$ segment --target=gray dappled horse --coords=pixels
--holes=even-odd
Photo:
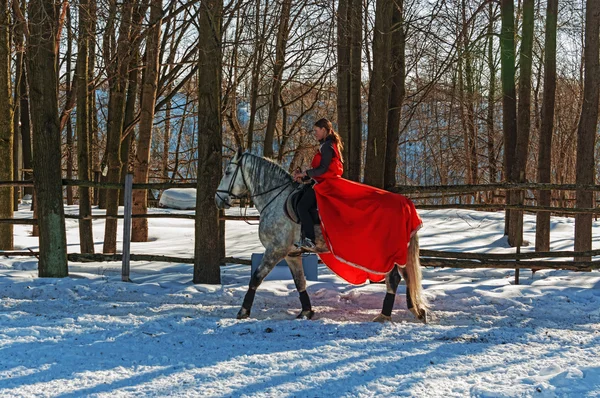
[[[302,265],[302,260],[294,243],[300,239],[300,226],[289,217],[285,209],[288,199],[298,188],[291,175],[273,161],[239,150],[228,164],[215,196],[216,206],[222,209],[231,207],[231,199],[247,196],[251,197],[260,215],[259,238],[265,249],[265,253],[259,266],[251,277],[248,290],[236,318],[241,319],[249,317],[257,288],[278,262],[284,258],[289,266],[303,306],[298,318],[311,319],[314,315],[306,289],[306,282]],[[427,322],[427,307],[422,297],[421,276],[418,239],[416,234],[411,238],[406,267],[394,267],[385,277],[387,292],[384,301],[382,312],[373,320],[381,322],[391,321],[391,313],[397,288],[402,276],[407,283],[406,296],[408,309],[421,321]],[[320,227],[315,225],[317,252],[328,252]]]

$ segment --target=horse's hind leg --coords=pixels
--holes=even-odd
[[[386,276],[386,296],[385,296],[381,313],[372,320],[375,322],[390,322],[397,289],[401,279],[401,277],[398,271],[398,267],[394,265],[394,268]]]
[[[237,315],[237,319],[244,319],[249,317],[257,289],[264,279],[284,256],[280,253],[276,253],[271,250],[267,249],[258,268],[255,271],[251,277],[248,290],[245,296],[242,306]]]
[[[307,292],[306,291],[306,281],[302,264],[302,257],[296,256],[287,256],[286,259],[294,280],[298,292],[299,292],[302,309],[300,313],[297,317],[299,319],[311,319],[314,315],[314,311],[312,311],[311,303]]]
[[[406,285],[406,295],[407,307],[410,312],[418,319],[425,323],[429,322],[428,321],[428,316],[426,308],[415,308],[411,295],[410,284],[410,278],[406,269],[404,268],[400,268],[401,275],[405,279]]]

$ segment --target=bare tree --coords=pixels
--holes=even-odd
[[[594,185],[595,177],[595,166],[594,155],[597,130],[599,98],[599,77],[600,69],[599,60],[600,2],[588,0],[586,4],[585,39],[585,46],[584,99],[577,134],[576,184]],[[575,251],[590,251],[592,246],[592,214],[577,214],[575,218]],[[577,190],[576,208],[590,208],[594,207],[592,191],[584,190]],[[591,261],[590,257],[575,258],[580,261]]]
[[[58,115],[59,115],[57,93],[58,89],[56,69],[57,49],[55,40],[58,26],[58,13],[53,0],[31,0],[28,5],[29,22],[28,51],[28,71],[31,106],[31,119],[33,128],[34,182],[37,205],[37,215],[39,227],[39,245],[40,249],[38,271],[40,277],[63,277],[68,274],[66,250],[66,237],[62,191],[61,160],[61,138]]]
[[[108,113],[107,138],[106,148],[108,168],[108,174],[107,178],[109,182],[120,182],[121,165],[120,152],[125,110],[125,97],[127,90],[130,49],[133,2],[125,2],[122,6],[122,14],[116,53],[116,58],[113,66],[109,68],[109,79],[111,87],[110,96],[110,103]],[[110,218],[106,220],[103,253],[116,253],[117,223],[116,218]],[[106,194],[106,214],[110,216],[116,216],[118,212],[118,202],[119,194],[118,190],[111,189]]]
[[[551,183],[551,161],[552,139],[554,124],[556,89],[556,61],[558,0],[547,0],[546,19],[544,73],[544,90],[542,108],[540,137],[538,157],[538,182],[543,183]],[[536,237],[535,250],[544,252],[550,250],[550,213],[546,212],[538,212],[536,216]],[[551,191],[547,190],[542,190],[538,192],[540,206],[551,206]]]
[[[76,66],[77,90],[77,117],[76,122],[78,179],[85,181],[91,181],[90,146],[90,102],[89,89],[90,85],[89,66],[89,51],[91,32],[91,24],[89,0],[79,0],[79,25],[78,50]],[[79,186],[79,213],[81,217],[79,225],[80,249],[82,253],[94,253],[94,245],[91,215],[91,208],[90,187]]]
[[[503,170],[505,179],[512,182],[512,169],[514,165],[515,159],[517,132],[517,110],[515,80],[515,46],[514,39],[515,35],[514,28],[514,5],[513,0],[500,0],[502,24],[500,41],[501,53],[501,78],[502,82],[503,114],[504,156]],[[510,211],[507,210],[505,220],[505,234],[509,234],[510,224]]]
[[[261,0],[256,0],[255,7],[255,22],[254,20],[255,47],[254,51],[250,93],[250,113],[247,134],[247,148],[250,152],[253,146],[255,123],[257,111],[257,105],[259,93],[260,65],[263,63],[266,38],[267,25],[266,21],[267,13],[263,13],[263,19],[261,25]],[[268,7],[268,0],[266,0],[265,9]]]
[[[0,164],[0,180],[13,180],[13,143],[14,137],[13,120],[11,78],[11,53],[10,30],[10,9],[8,0],[0,0],[0,157],[3,161]],[[13,201],[14,199],[12,187],[0,187],[0,218],[13,218]],[[7,250],[13,249],[13,226],[10,224],[0,224],[0,249]]]
[[[392,72],[392,83],[390,93],[389,108],[387,126],[387,139],[384,184],[384,188],[390,188],[396,185],[396,174],[398,151],[398,146],[400,135],[402,110],[405,94],[405,37],[403,19],[403,0],[395,0],[392,18]]]
[[[273,140],[280,107],[280,99],[282,82],[282,78],[285,60],[286,48],[290,26],[289,27],[290,20],[291,0],[283,0],[282,4],[279,27],[278,28],[276,48],[276,57],[273,69],[273,76],[268,121],[265,133],[264,146],[264,156],[269,157],[273,157],[274,152],[273,145]]]
[[[202,0],[200,5],[199,24],[199,53],[198,65],[202,75],[199,79],[198,90],[198,165],[195,234],[195,242],[194,283],[201,283],[220,284],[220,261],[223,256],[220,229],[219,213],[214,203],[214,198],[222,173],[222,135],[221,102],[222,50],[221,46],[223,5],[222,0]]]
[[[531,116],[532,56],[534,21],[534,0],[523,0],[523,27],[520,57],[519,96],[518,116],[517,125],[518,126],[515,153],[515,161],[511,173],[511,181],[518,182],[525,182],[529,143]],[[510,215],[508,243],[512,246],[518,246],[522,245],[523,235],[523,211],[511,211]],[[512,199],[510,203],[519,205],[523,203],[524,191],[514,191],[511,195]]]
[[[385,165],[386,161],[387,127],[391,84],[390,79],[391,71],[392,19],[394,4],[394,0],[377,0],[373,44],[373,70],[369,86],[369,98],[368,135],[364,183],[380,188],[384,186]]]
[[[66,64],[66,84],[65,89],[67,97],[72,97],[76,88],[72,84],[72,65],[73,47],[72,49],[73,39],[71,9],[70,7],[66,9],[67,41],[67,49],[64,60]],[[72,121],[70,115],[70,108],[65,117],[66,122],[66,179],[73,179],[74,163],[74,153]],[[73,187],[67,185],[66,189],[67,203],[69,205],[73,205]]]
[[[162,18],[162,0],[152,0],[150,10],[150,26],[146,42],[145,66],[143,78],[142,93],[140,104],[141,110],[139,132],[137,144],[136,158],[134,173],[134,182],[147,183],[151,143],[158,86],[159,64],[159,52]],[[145,242],[148,238],[148,222],[145,218],[133,220],[132,240],[138,242]],[[133,214],[147,214],[147,192],[143,190],[135,190],[133,197]]]
[[[495,183],[497,173],[495,159],[496,161],[495,140],[495,116],[496,70],[494,55],[494,3],[490,2],[489,5],[489,18],[487,34],[488,34],[488,66],[490,79],[488,91],[487,112],[486,124],[487,128],[487,154],[489,174],[489,183]]]

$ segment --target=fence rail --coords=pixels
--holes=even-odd
[[[423,267],[442,268],[454,268],[477,269],[481,268],[504,269],[557,269],[580,271],[587,271],[593,269],[600,269],[600,261],[584,262],[562,261],[497,261],[492,257],[479,260],[455,258],[430,258],[427,250],[422,250],[420,262]],[[67,257],[70,262],[123,262],[124,254],[91,254],[69,253]],[[189,264],[194,264],[194,258],[143,254],[129,254],[129,260],[134,261],[150,261]],[[38,256],[40,252],[14,251],[0,251],[0,256],[12,257],[21,256]],[[233,257],[226,257],[221,260],[221,265],[231,264],[252,265],[250,260]],[[440,252],[440,257],[449,257],[453,255],[472,254],[470,253],[458,253]],[[569,252],[569,258],[590,253],[588,252]],[[506,260],[517,260],[514,255],[506,254]]]
[[[517,253],[505,253],[501,254],[448,252],[421,249],[421,262],[424,267],[516,269],[532,268],[539,269],[563,269],[581,271],[600,269],[600,261],[550,261],[537,259],[595,257],[600,256],[600,250],[581,252],[566,251],[521,253],[517,247]],[[600,185],[517,183],[500,183],[494,184],[439,186],[398,186],[390,188],[389,191],[406,195],[438,194],[435,196],[424,196],[420,199],[448,199],[449,197],[489,191],[530,190],[546,190],[569,191],[583,190],[600,192]],[[550,212],[564,214],[600,214],[600,208],[581,208],[496,204],[461,204],[452,203],[431,205],[425,204],[417,205],[417,209],[450,209],[493,210],[498,211],[507,209],[534,212]],[[68,261],[83,262],[114,261],[123,262],[123,278],[128,281],[128,261],[152,261],[171,262],[193,264],[195,259],[191,258],[143,254],[129,254],[129,244],[124,247],[124,254],[90,254],[68,253]],[[78,186],[99,189],[147,190],[151,189],[160,190],[172,188],[197,188],[196,183],[157,183],[135,184],[128,177],[127,184],[73,180],[63,180],[63,186]],[[195,214],[170,213],[132,214],[130,208],[122,215],[93,215],[85,218],[75,214],[66,214],[65,219],[107,219],[156,218],[195,219]],[[37,219],[0,219],[0,224],[37,225]],[[236,221],[258,221],[260,216],[221,216],[219,220]],[[31,251],[0,251],[0,256],[36,256],[40,253]],[[33,181],[0,181],[0,187],[9,186],[33,187]],[[221,260],[221,264],[233,263],[250,265],[250,260],[231,257],[227,257]]]
[[[530,183],[496,183],[494,184],[469,184],[438,186],[424,185],[426,186],[395,186],[388,189],[391,192],[405,194],[430,193],[459,193],[463,194],[468,193],[501,190],[557,190],[574,191],[579,190],[600,191],[600,185],[570,184]],[[100,182],[66,179],[62,179],[63,186],[80,186],[93,188],[114,189],[124,189],[124,183]],[[177,183],[133,183],[132,189],[158,189],[181,188],[197,188],[196,182],[186,183]],[[20,186],[33,187],[33,181],[0,181],[0,186]]]

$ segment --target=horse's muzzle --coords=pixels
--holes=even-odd
[[[227,209],[231,208],[231,204],[229,202],[229,197],[228,197],[225,199],[219,195],[216,195],[215,198],[215,203],[217,208],[220,209]]]

